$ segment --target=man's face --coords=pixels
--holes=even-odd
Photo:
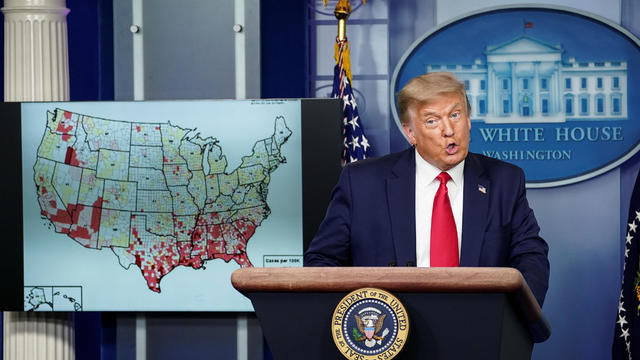
[[[434,166],[444,171],[449,170],[466,158],[468,152],[471,125],[464,100],[456,93],[446,93],[440,95],[429,102],[409,109],[409,122],[403,125],[404,132],[411,143],[415,145],[416,149],[422,158]]]

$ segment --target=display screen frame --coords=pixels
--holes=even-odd
[[[307,248],[325,214],[332,190],[339,176],[341,170],[342,132],[342,107],[340,99],[299,99],[301,109],[302,201],[302,249]],[[6,157],[5,168],[6,175],[2,179],[5,191],[1,192],[0,197],[7,206],[2,220],[6,238],[0,244],[0,250],[6,259],[0,265],[5,279],[0,297],[0,309],[4,311],[24,311],[24,269],[23,230],[22,155],[21,102],[12,103],[0,103],[0,113],[7,127],[0,136],[0,145]]]

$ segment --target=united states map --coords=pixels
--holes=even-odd
[[[64,234],[86,248],[98,250],[109,249],[116,255],[120,265],[126,269],[133,265],[139,268],[149,290],[160,293],[160,280],[179,265],[198,269],[204,267],[206,261],[217,259],[236,262],[242,267],[253,266],[246,253],[247,243],[271,211],[267,203],[270,174],[286,161],[280,150],[292,134],[282,116],[275,117],[273,134],[269,137],[256,141],[249,155],[243,157],[240,165],[232,171],[227,171],[227,160],[217,138],[203,137],[194,129],[183,128],[170,123],[151,123],[106,119],[59,109],[47,112],[46,127],[38,148],[33,172],[40,212],[56,233]]]

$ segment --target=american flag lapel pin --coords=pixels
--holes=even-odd
[[[482,185],[478,184],[478,191],[479,191],[484,194],[486,194],[486,190],[487,191],[485,187]]]

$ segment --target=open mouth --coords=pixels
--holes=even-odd
[[[458,149],[458,147],[455,143],[451,143],[445,148],[447,153],[450,155],[452,155],[456,153]]]

